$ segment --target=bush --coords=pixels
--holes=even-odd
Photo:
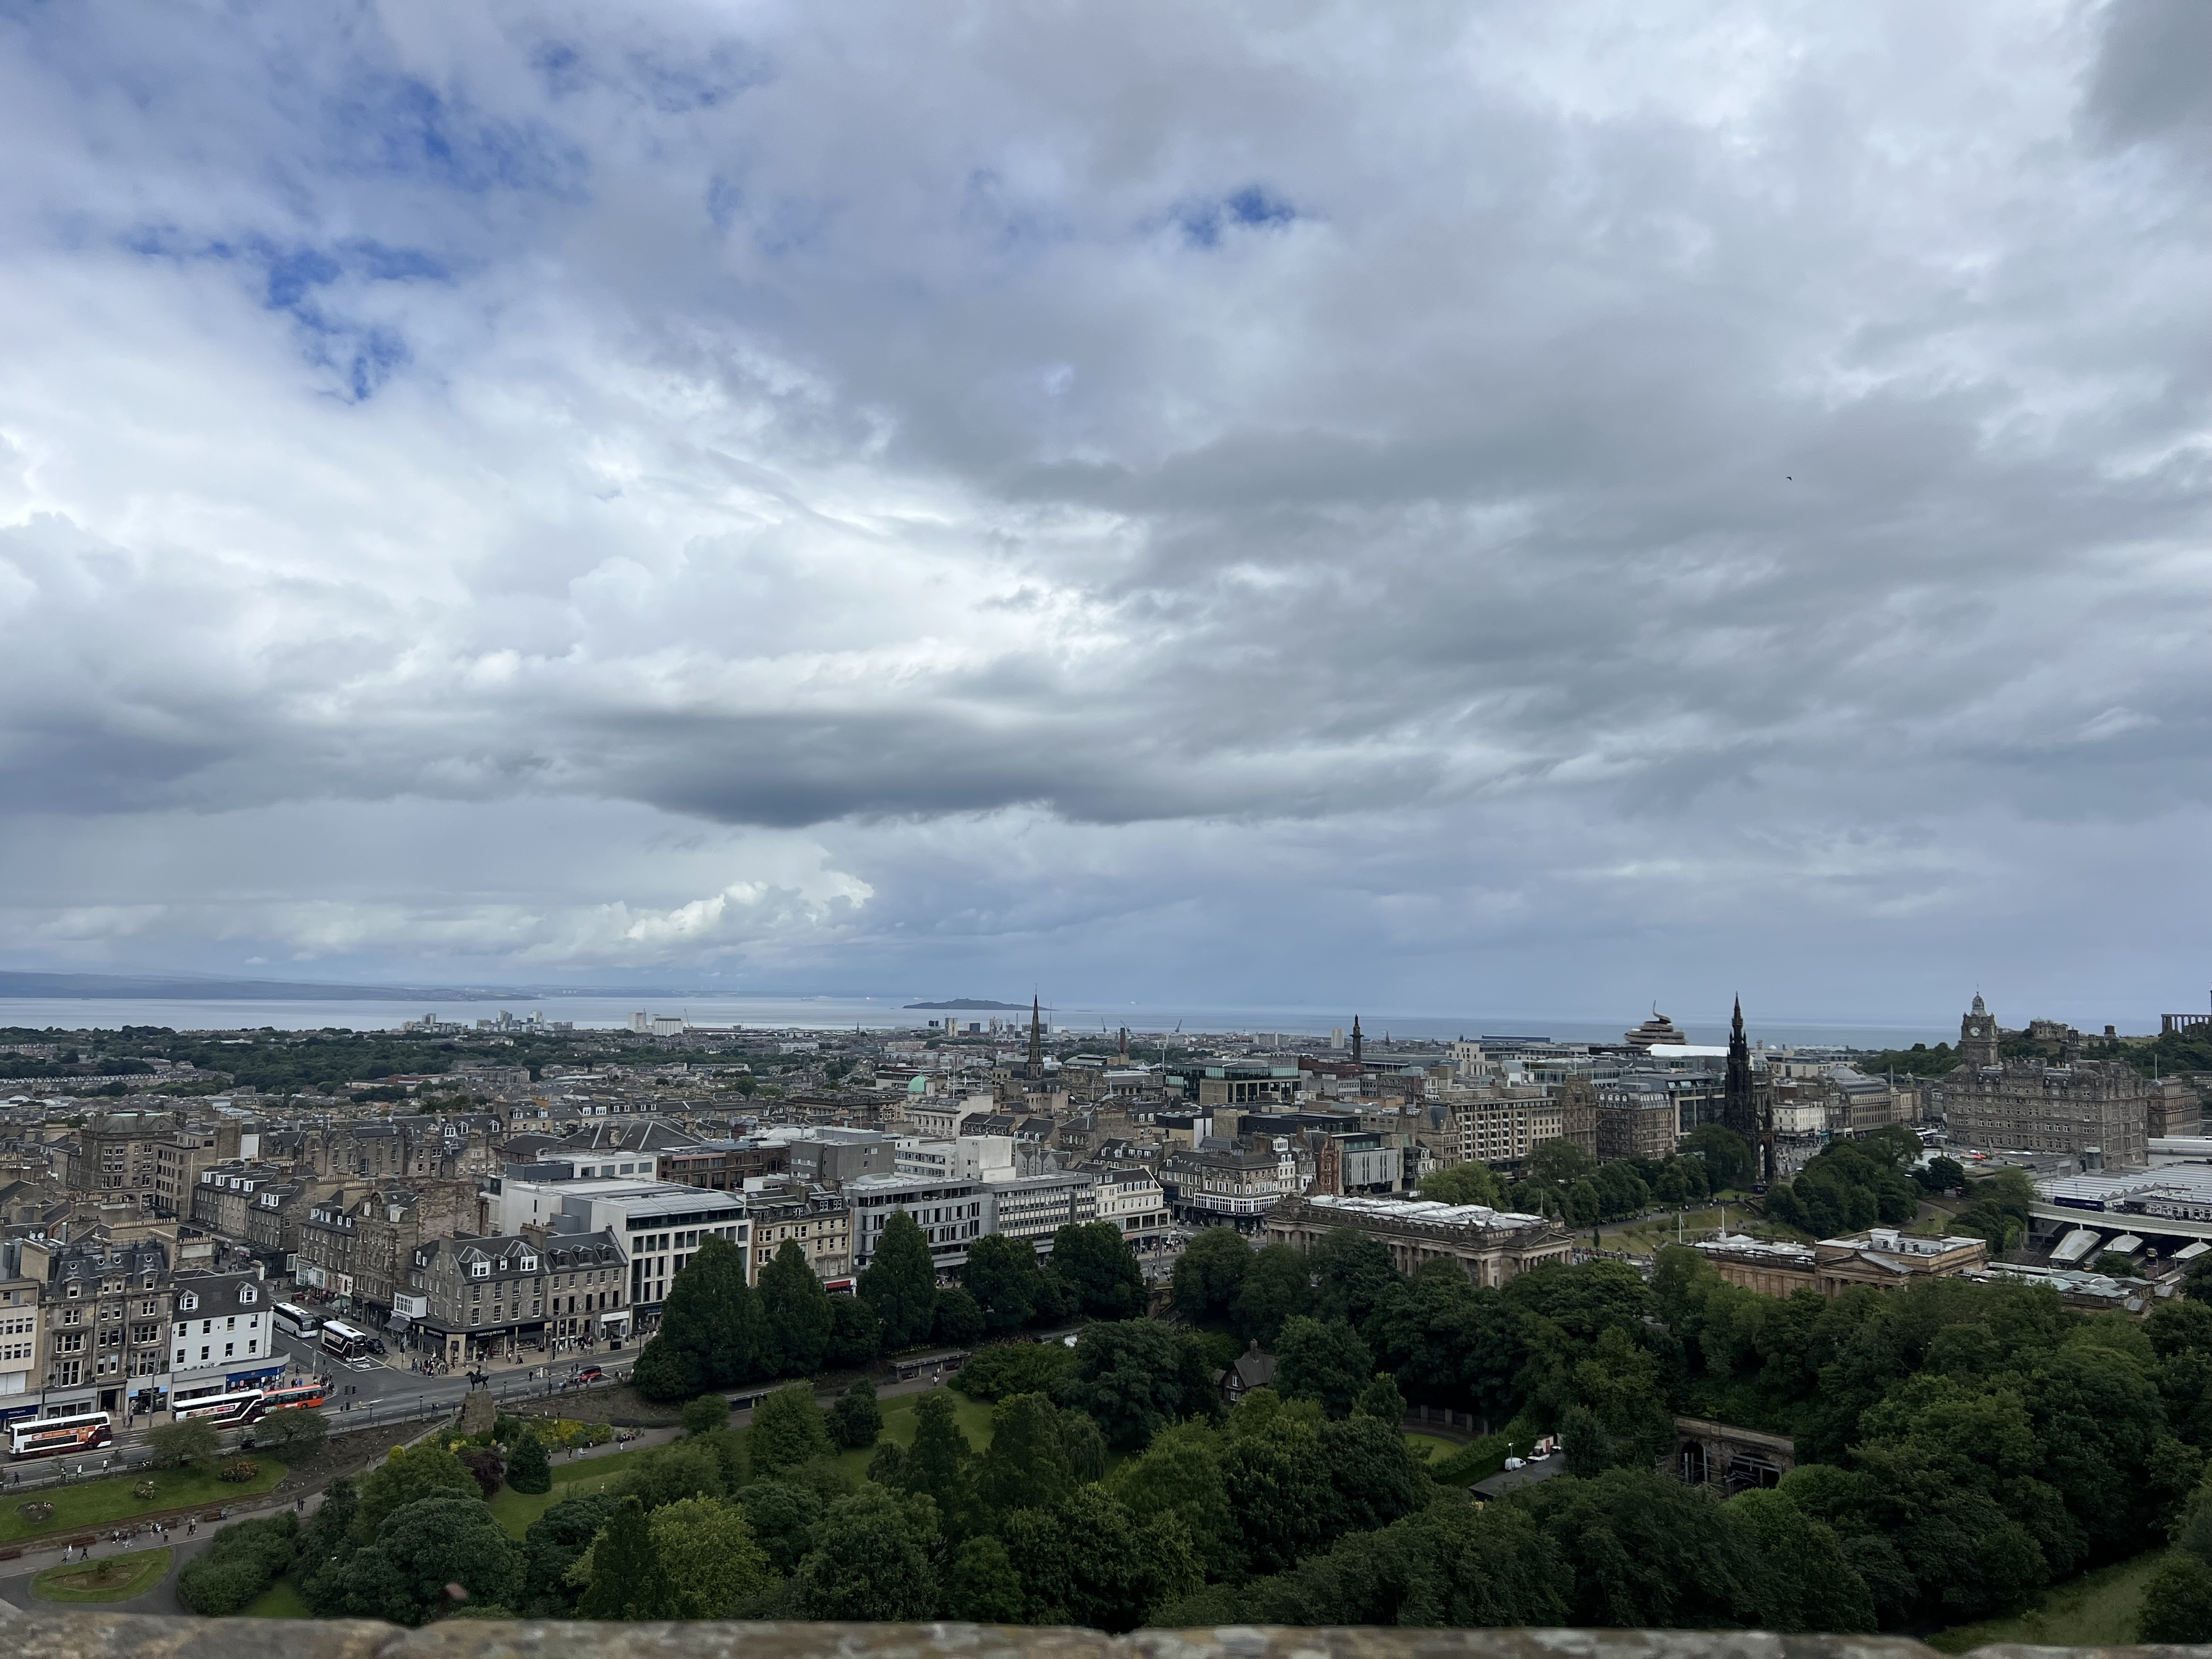
[[[293,1449],[305,1450],[320,1443],[327,1434],[328,1419],[321,1411],[311,1409],[289,1409],[274,1413],[256,1425],[253,1435],[258,1444],[279,1451]]]
[[[223,1464],[217,1471],[216,1477],[220,1481],[238,1484],[250,1483],[257,1479],[259,1472],[258,1464],[249,1459],[237,1458]]]
[[[206,1551],[184,1566],[179,1577],[179,1593],[189,1608],[207,1617],[235,1614],[258,1595],[292,1563],[298,1538],[298,1522],[291,1513],[237,1523],[217,1532]]]
[[[134,1498],[143,1501],[152,1499],[157,1496],[159,1489],[156,1482],[149,1480],[140,1481],[135,1484],[132,1490]]]
[[[34,1525],[41,1524],[52,1519],[55,1512],[55,1507],[52,1502],[39,1500],[18,1504],[18,1515],[27,1523]],[[141,1483],[149,1486],[153,1483]]]

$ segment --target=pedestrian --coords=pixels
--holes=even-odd
[[[188,1521],[188,1537],[196,1536],[198,1522],[197,1518],[192,1518]]]

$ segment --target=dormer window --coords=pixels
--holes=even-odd
[[[533,1255],[525,1255],[520,1261],[520,1270],[526,1273],[534,1273],[538,1271],[538,1259]]]
[[[490,1265],[489,1261],[478,1261],[470,1263],[471,1277],[477,1279],[488,1279],[490,1275]]]
[[[252,1304],[258,1300],[257,1290],[251,1285],[241,1286],[238,1294],[238,1300],[242,1304]]]
[[[179,1311],[187,1312],[196,1310],[198,1305],[198,1298],[196,1293],[186,1292],[179,1296],[177,1304]]]

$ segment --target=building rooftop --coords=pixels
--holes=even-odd
[[[1480,1205],[1449,1205],[1430,1200],[1401,1200],[1361,1195],[1311,1194],[1305,1200],[1318,1206],[1389,1220],[1415,1222],[1433,1225],[1518,1228],[1551,1225],[1546,1217],[1497,1210]]]

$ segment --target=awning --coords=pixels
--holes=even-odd
[[[2199,1240],[2174,1253],[2172,1259],[2178,1261],[2191,1261],[2212,1249],[2212,1244]]]
[[[2076,1229],[2067,1236],[2052,1251],[2051,1260],[2055,1264],[2070,1264],[2083,1259],[2099,1243],[2100,1235],[2092,1229]]]
[[[2109,1251],[2127,1255],[2132,1255],[2141,1252],[2144,1247],[2144,1240],[2132,1234],[2122,1234],[2112,1241],[2106,1248]]]

